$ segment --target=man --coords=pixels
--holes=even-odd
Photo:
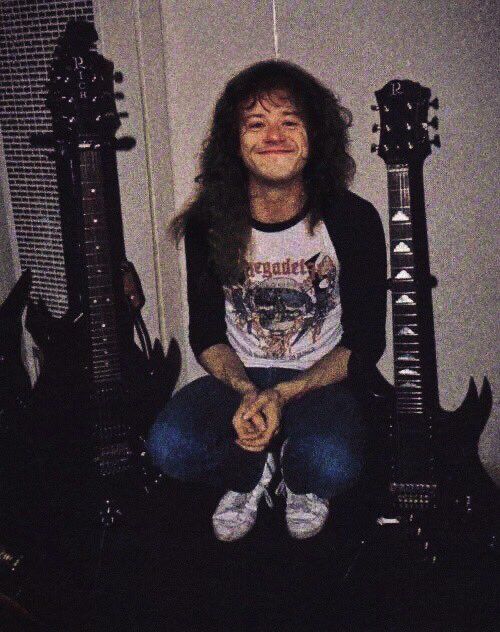
[[[357,395],[385,347],[386,259],[383,230],[376,210],[367,202],[347,190],[356,166],[347,151],[350,116],[328,89],[293,63],[267,60],[245,69],[230,81],[216,104],[211,130],[203,148],[197,196],[172,226],[177,237],[185,236],[191,347],[208,374],[178,391],[151,429],[149,447],[155,463],[172,477],[223,485],[226,490],[212,517],[216,538],[229,542],[244,536],[254,525],[262,495],[272,504],[267,488],[279,463],[283,479],[277,490],[286,496],[286,525],[294,538],[308,538],[319,532],[327,519],[331,499],[354,484],[362,470],[366,435]]]

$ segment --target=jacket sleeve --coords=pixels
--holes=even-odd
[[[189,341],[194,354],[197,358],[206,348],[219,343],[229,344],[226,333],[224,295],[222,285],[209,262],[209,251],[206,228],[197,220],[190,219],[186,228],[185,243],[187,282],[187,292],[189,312]]]
[[[354,209],[345,244],[347,250],[341,264],[339,284],[341,295],[343,335],[339,344],[348,348],[352,351],[348,367],[348,376],[358,380],[377,364],[383,353],[386,344],[385,333],[387,290],[387,268],[385,238],[379,214],[371,204],[365,202],[362,206]]]

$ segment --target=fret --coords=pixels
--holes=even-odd
[[[102,376],[97,375],[93,377],[93,379],[96,384],[105,383],[115,382],[118,383],[120,382],[121,378],[119,374],[112,374],[114,375],[104,376],[106,375]]]
[[[112,361],[106,361],[102,359],[99,359],[95,358],[92,364],[94,370],[97,370],[101,368],[107,369],[111,369],[115,370],[119,367],[119,363],[116,359]]]
[[[401,411],[411,412],[414,411],[422,411],[422,413],[425,409],[425,407],[421,404],[396,403],[396,410]]]
[[[421,344],[418,342],[402,342],[398,341],[394,344],[396,344],[400,346],[413,346]]]
[[[98,375],[102,377],[107,376],[111,377],[115,376],[119,376],[120,372],[120,366],[116,362],[111,366],[96,366],[92,371],[94,375]]]
[[[399,401],[395,403],[398,408],[415,409],[423,410],[425,408],[422,402],[417,402],[414,403],[401,401],[400,403]]]
[[[92,287],[93,291],[95,289],[105,289],[109,290],[110,288],[110,284],[103,285],[101,284],[94,284]]]
[[[111,339],[111,341],[107,339],[97,339],[94,337],[91,341],[91,346],[97,349],[101,348],[105,348],[113,352],[118,349],[117,341],[115,339]]]
[[[102,323],[96,320],[91,323],[91,336],[92,340],[97,339],[99,340],[97,332],[106,329],[106,333],[109,337],[109,335],[114,335],[116,332],[112,323],[107,326],[106,327],[106,323]]]
[[[401,337],[412,336],[416,337],[418,336],[417,332],[414,331],[415,328],[411,329],[410,327],[405,327],[400,330],[393,333],[395,334],[392,334],[396,337]]]

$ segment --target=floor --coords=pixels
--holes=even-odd
[[[221,492],[165,479],[145,493],[134,494],[124,503],[122,519],[111,527],[99,527],[97,513],[83,505],[77,507],[60,480],[55,487],[44,484],[32,472],[4,489],[1,537],[14,551],[22,551],[23,558],[15,572],[0,574],[0,591],[15,605],[25,608],[32,621],[5,605],[0,611],[6,630],[108,631],[135,632],[154,630],[173,632],[237,631],[324,632],[435,632],[494,631],[496,621],[495,604],[499,602],[497,570],[498,550],[490,536],[479,529],[476,541],[466,541],[451,524],[430,540],[441,541],[439,548],[425,550],[426,535],[414,536],[394,526],[379,527],[366,489],[356,489],[334,502],[328,524],[318,536],[305,541],[294,540],[286,533],[283,500],[277,496],[272,510],[262,501],[256,526],[249,535],[236,543],[219,543],[211,533],[210,518]]]

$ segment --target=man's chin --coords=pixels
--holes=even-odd
[[[301,179],[301,172],[295,173],[286,172],[286,173],[281,172],[263,173],[261,172],[252,174],[255,180],[261,184],[269,186],[281,187],[285,187],[290,185]]]

